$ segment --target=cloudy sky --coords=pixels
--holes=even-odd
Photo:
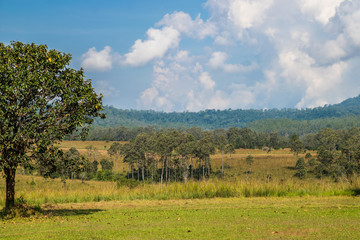
[[[36,1],[0,0],[0,41],[8,44],[12,40],[42,44],[73,55],[71,67],[85,69],[86,77],[92,79],[96,92],[103,92],[105,104],[124,109],[151,109],[165,111],[197,111],[206,109],[269,108],[295,107],[300,108],[313,107],[337,103],[360,94],[360,0],[170,0],[152,0],[106,1],[88,0]]]

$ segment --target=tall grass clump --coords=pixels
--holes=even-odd
[[[21,196],[28,204],[39,205],[47,203],[69,203],[92,202],[120,200],[151,199],[158,200],[181,199],[219,198],[240,197],[282,197],[305,196],[355,196],[360,194],[360,180],[356,179],[352,183],[348,182],[334,182],[330,179],[308,179],[300,180],[296,178],[285,180],[274,179],[270,181],[258,179],[251,179],[248,181],[244,179],[210,179],[202,181],[174,182],[166,184],[136,182],[138,183],[95,181],[87,181],[83,183],[79,180],[68,180],[65,188],[60,179],[44,179],[40,177],[19,175],[17,185],[16,192],[17,196]],[[0,194],[0,206],[5,206],[5,194]],[[4,183],[1,181],[0,189],[4,189]]]

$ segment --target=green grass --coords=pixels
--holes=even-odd
[[[192,200],[151,200],[68,204],[45,206],[45,216],[41,216],[24,219],[18,218],[0,222],[0,239],[282,239],[359,239],[360,215],[360,199],[356,197],[295,197],[293,198],[223,198]]]
[[[317,179],[310,172],[304,181],[294,177],[294,168],[297,158],[287,149],[267,153],[260,150],[240,149],[234,154],[225,156],[225,178],[220,179],[213,177],[205,181],[175,182],[161,185],[157,183],[141,183],[135,187],[119,186],[114,182],[110,182],[67,180],[66,189],[59,179],[46,179],[36,176],[16,175],[16,197],[21,198],[27,203],[34,206],[42,206],[45,215],[38,215],[28,218],[16,218],[9,220],[0,220],[0,239],[360,239],[360,197],[360,177],[350,182],[345,180],[336,182],[329,178]],[[60,146],[66,149],[74,145],[85,155],[89,153],[84,147],[94,145],[98,150],[88,155],[97,159],[110,158],[105,151],[112,143],[100,142],[65,142]],[[221,170],[221,155],[217,154],[212,156],[213,171]],[[0,208],[5,206],[5,179],[0,184]],[[255,157],[251,169],[252,174],[244,174],[250,167],[244,159],[250,154]],[[120,158],[117,163],[119,173],[128,168]]]
[[[261,180],[252,180],[246,181],[240,178],[234,178],[221,180],[217,179],[210,179],[206,181],[191,181],[187,183],[175,182],[161,185],[157,183],[151,184],[141,184],[133,188],[125,186],[118,186],[116,182],[85,181],[83,184],[80,180],[68,180],[65,189],[60,179],[46,179],[34,176],[17,175],[16,184],[16,198],[21,197],[28,203],[34,205],[45,204],[93,202],[120,200],[159,200],[182,199],[193,199],[214,198],[221,197],[225,198],[236,197],[284,197],[307,196],[354,196],[359,195],[360,183],[360,179],[353,183],[341,182],[336,183],[328,179],[309,179],[305,180],[291,179],[285,181],[275,180],[268,182]],[[0,207],[5,206],[5,194],[0,194]],[[5,193],[5,181],[0,181],[0,191]]]

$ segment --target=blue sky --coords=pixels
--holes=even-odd
[[[304,108],[337,103],[360,94],[360,0],[174,0],[68,1],[35,1],[0,0],[0,41],[8,44],[11,40],[41,44],[73,55],[71,67],[85,69],[86,77],[92,79],[96,91],[104,94],[104,104],[124,109],[151,109],[163,111],[197,111],[207,109],[285,108],[289,107]]]

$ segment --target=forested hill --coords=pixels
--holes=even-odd
[[[283,121],[297,122],[302,121],[332,119],[343,118],[349,118],[353,119],[360,115],[360,96],[348,99],[338,104],[324,106],[311,109],[280,109],[258,110],[253,109],[245,110],[240,109],[236,110],[229,109],[225,110],[208,110],[197,112],[172,112],[168,113],[162,112],[158,112],[151,110],[123,110],[108,106],[105,107],[106,119],[96,119],[94,123],[95,126],[111,127],[118,126],[134,127],[147,126],[156,126],[161,128],[166,127],[200,127],[204,129],[213,129],[222,128],[226,129],[230,127],[251,127],[255,128],[264,121],[279,119]]]

